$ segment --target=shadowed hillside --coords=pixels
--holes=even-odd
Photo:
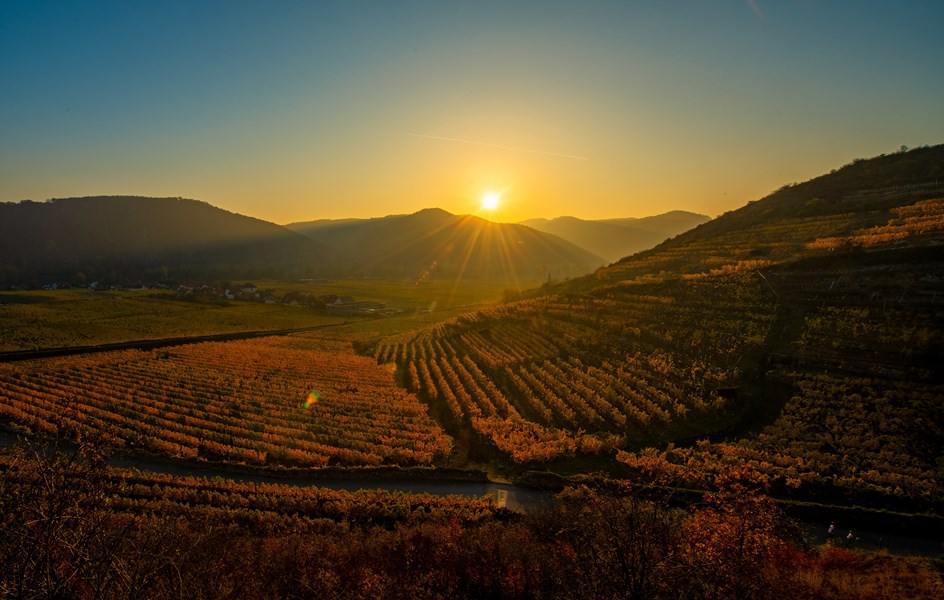
[[[289,228],[338,249],[353,266],[372,276],[397,276],[472,277],[535,280],[551,276],[559,279],[582,275],[603,264],[603,259],[562,239],[521,225],[493,223],[474,216],[457,216],[439,209],[426,209],[413,214],[361,220],[321,221],[288,224]]]
[[[49,200],[45,202],[0,203],[0,284],[87,281],[126,281],[143,278],[154,280],[173,278],[232,278],[300,276],[321,272],[331,257],[331,251],[323,245],[274,224],[225,211],[202,202],[176,198],[114,197],[88,197]]]

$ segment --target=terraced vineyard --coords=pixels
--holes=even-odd
[[[254,465],[315,467],[328,465],[429,464],[448,455],[452,442],[432,420],[414,396],[396,387],[390,372],[369,359],[355,355],[348,344],[301,336],[189,345],[148,352],[126,351],[0,365],[0,414],[17,426],[34,432],[65,433],[76,436],[94,433],[118,444],[172,457],[197,458]]]
[[[944,346],[944,279],[944,250],[940,244],[944,231],[939,218],[940,201],[932,200],[899,208],[887,225],[849,232],[850,236],[828,246],[836,248],[827,256],[814,257],[765,269],[765,280],[778,302],[778,321],[767,343],[762,391],[784,393],[783,405],[774,402],[754,434],[731,442],[619,454],[619,459],[638,475],[683,478],[679,465],[697,463],[710,470],[711,465],[749,464],[771,477],[782,493],[840,503],[853,502],[879,507],[938,512],[944,488],[944,404],[941,351]]]
[[[517,462],[547,460],[580,452],[611,451],[629,444],[720,422],[733,399],[724,389],[738,381],[740,360],[764,342],[773,318],[773,305],[761,280],[752,274],[678,281],[672,287],[645,285],[606,287],[591,296],[560,296],[519,302],[462,317],[416,334],[389,338],[377,346],[375,355],[380,363],[394,362],[403,374],[406,386],[441,412],[456,430],[467,426]]]

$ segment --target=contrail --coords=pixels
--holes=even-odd
[[[751,9],[759,18],[763,19],[765,18],[763,12],[757,4],[755,0],[747,0],[747,4]]]
[[[414,137],[438,140],[489,147],[508,150],[559,157],[581,160],[589,160],[588,157],[570,154],[548,152],[524,148],[495,144],[471,140],[447,137],[436,136],[405,132],[399,132],[403,135]]]

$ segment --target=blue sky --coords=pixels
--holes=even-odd
[[[483,193],[502,192],[502,205],[490,217],[501,221],[567,214],[587,218],[642,216],[676,208],[714,215],[736,208],[785,184],[813,177],[852,160],[911,146],[944,142],[944,3],[815,1],[433,2],[55,2],[6,0],[0,12],[0,200],[110,194],[181,196],[202,199],[228,210],[280,222],[324,218],[380,216],[438,206],[456,213],[477,212]]]

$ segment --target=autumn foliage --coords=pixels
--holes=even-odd
[[[565,456],[613,452],[631,441],[654,438],[694,421],[705,423],[720,417],[731,402],[716,391],[737,380],[739,355],[762,343],[773,315],[760,283],[742,275],[705,280],[680,281],[670,289],[617,286],[590,296],[544,297],[465,315],[414,333],[382,339],[374,353],[380,364],[394,363],[402,374],[407,388],[445,414],[455,429],[468,428],[516,462],[546,461]],[[713,307],[721,298],[738,308],[721,319]]]
[[[449,454],[451,442],[415,397],[396,386],[391,372],[369,359],[357,355],[345,344],[308,337],[284,337],[225,342],[210,342],[152,351],[124,351],[0,365],[0,416],[35,434],[66,434],[78,438],[92,434],[127,448],[172,457],[280,467],[315,467],[329,465],[429,464]]]
[[[490,500],[429,497],[380,492],[337,492],[312,488],[124,473],[106,468],[96,452],[28,451],[18,449],[0,459],[0,596],[76,598],[444,598],[821,598],[936,598],[944,588],[941,577],[925,560],[865,554],[839,549],[805,550],[780,535],[780,514],[765,499],[763,481],[747,470],[735,470],[716,477],[717,492],[691,514],[671,507],[668,496],[643,499],[628,488],[577,487],[564,492],[550,508],[524,515],[496,508]]]

